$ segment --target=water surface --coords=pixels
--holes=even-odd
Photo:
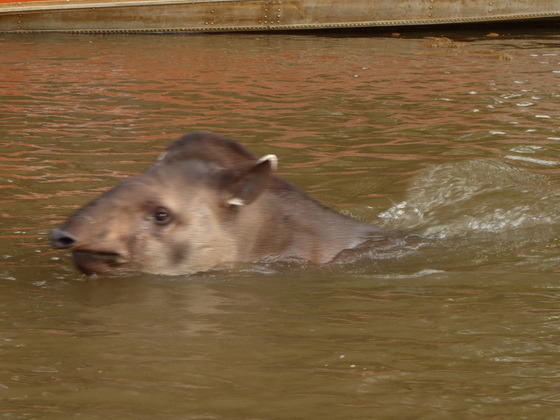
[[[445,33],[453,41],[424,34],[393,37],[368,33],[187,35],[167,36],[4,35],[0,37],[0,238],[0,278],[4,290],[0,302],[0,413],[7,418],[187,418],[191,419],[552,418],[560,415],[559,276],[560,137],[558,107],[560,100],[560,36],[550,31],[513,34]],[[49,249],[47,233],[78,207],[127,176],[140,172],[177,136],[199,128],[238,139],[258,154],[278,154],[280,174],[320,201],[359,219],[424,236],[430,241],[422,249],[368,255],[352,264],[318,267],[263,265],[171,278],[141,275],[87,279],[75,271],[67,254]]]

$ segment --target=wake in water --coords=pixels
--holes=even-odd
[[[499,161],[487,159],[439,165],[425,169],[415,178],[407,191],[405,200],[393,206],[379,215],[383,227],[396,230],[410,231],[423,236],[435,238],[481,237],[501,235],[511,239],[521,236],[557,235],[560,223],[560,189],[549,177],[518,168]]]
[[[392,247],[380,247],[375,244],[365,244],[363,249],[353,254],[352,266],[346,265],[345,269],[354,272],[361,270],[378,273],[405,275],[416,273],[447,271],[518,272],[560,272],[560,190],[558,182],[547,176],[538,174],[490,158],[439,165],[425,169],[415,177],[407,190],[403,200],[375,217],[364,217],[363,211],[357,210],[363,220],[389,229],[418,235],[417,240],[412,239]]]

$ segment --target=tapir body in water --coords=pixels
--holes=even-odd
[[[341,215],[313,200],[273,173],[277,162],[276,157],[271,154],[259,159],[237,142],[210,133],[195,132],[181,137],[169,146],[145,172],[121,182],[77,211],[64,222],[60,228],[51,232],[51,243],[56,248],[70,250],[77,267],[85,274],[122,272],[140,272],[171,275],[192,273],[231,265],[236,262],[248,263],[297,259],[314,263],[329,263],[367,241],[383,242],[390,238],[397,239],[400,235]]]

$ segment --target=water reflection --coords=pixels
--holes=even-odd
[[[4,345],[6,361],[19,361],[6,392],[13,398],[9,407],[19,407],[20,412],[39,413],[47,406],[55,413],[92,413],[110,415],[140,415],[147,410],[171,416],[210,410],[215,416],[242,417],[247,412],[258,418],[292,416],[292,402],[298,405],[297,418],[332,413],[334,418],[344,418],[348,411],[364,417],[374,409],[389,418],[396,412],[411,416],[421,412],[428,416],[458,412],[507,413],[518,409],[517,399],[524,399],[523,409],[529,416],[554,413],[553,374],[556,352],[553,282],[542,276],[527,276],[521,281],[512,280],[511,276],[493,275],[491,280],[457,273],[451,278],[443,272],[424,273],[411,283],[409,278],[377,279],[371,276],[330,275],[326,282],[292,272],[256,277],[240,275],[225,281],[209,276],[166,282],[142,279],[101,280],[65,286],[63,294],[40,288],[41,302],[3,333],[12,340]],[[48,304],[48,298],[56,296],[59,301]],[[56,321],[57,329],[48,329]]]

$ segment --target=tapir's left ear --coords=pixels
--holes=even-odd
[[[255,161],[241,164],[224,171],[220,181],[222,185],[225,200],[227,204],[238,206],[251,204],[264,190],[270,181],[273,171],[277,169],[278,160],[275,155],[267,155]]]

